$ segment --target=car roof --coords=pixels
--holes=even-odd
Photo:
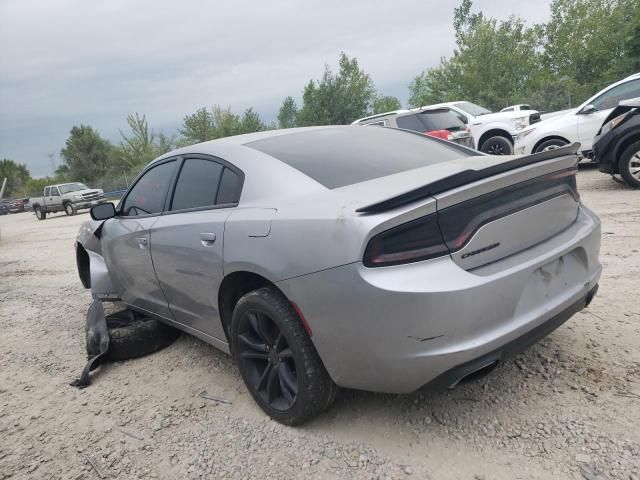
[[[405,113],[411,111],[406,109],[397,110],[381,113],[369,116],[358,119],[351,123],[351,125],[358,124],[362,122],[367,121],[382,119],[393,116],[399,114]]]

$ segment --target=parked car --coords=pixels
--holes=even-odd
[[[635,188],[640,188],[640,97],[630,100],[622,101],[608,116],[594,139],[594,156],[600,171],[613,175],[619,173],[626,183]]]
[[[422,133],[426,135],[454,142],[472,149],[475,148],[474,141],[470,131],[462,121],[455,115],[447,109],[430,108],[413,111],[406,110],[390,112],[376,115],[357,120],[351,124],[378,126],[384,126],[404,129]]]
[[[530,105],[526,104],[518,104],[510,106],[504,108],[499,111],[501,112],[512,112],[516,111],[533,110]]]
[[[542,338],[588,304],[594,296],[601,270],[599,261],[600,225],[598,217],[581,203],[576,188],[577,159],[571,147],[534,156],[511,159],[482,155],[457,145],[399,129],[332,126],[270,131],[225,138],[178,149],[156,159],[140,173],[116,208],[111,202],[91,209],[92,220],[81,225],[76,246],[79,278],[96,299],[123,301],[128,306],[192,334],[234,356],[246,386],[259,406],[276,421],[296,425],[318,414],[331,404],[337,387],[406,394],[423,388],[444,389],[489,372],[497,363]]]
[[[515,137],[515,154],[527,154],[540,152],[556,148],[576,142],[581,144],[579,152],[583,158],[592,158],[592,146],[594,137],[605,119],[620,101],[640,97],[640,72],[611,85],[602,90],[587,100],[578,107],[544,120],[517,133]]]
[[[29,199],[27,198],[22,198],[18,199],[10,200],[9,205],[9,212],[12,213],[19,213],[25,211],[25,208],[29,201]]]
[[[5,215],[9,214],[9,202],[4,200],[3,200],[1,201],[0,202],[0,215]]]
[[[508,155],[513,153],[513,136],[520,130],[540,120],[539,112],[532,110],[493,113],[489,110],[473,103],[464,101],[435,104],[427,108],[447,108],[469,127],[477,145],[477,149],[485,153],[496,155]]]
[[[63,211],[68,215],[75,215],[78,210],[92,207],[107,202],[102,189],[91,189],[82,183],[75,183],[68,183],[46,186],[44,189],[44,196],[29,199],[29,203],[39,220],[45,220],[48,213],[52,213]]]

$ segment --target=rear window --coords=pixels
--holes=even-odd
[[[409,115],[397,117],[396,122],[399,128],[420,132],[425,132],[439,130],[449,130],[453,131],[465,128],[464,123],[448,110],[431,110]]]
[[[369,128],[357,125],[348,127],[336,127],[302,131],[267,138],[247,143],[246,146],[250,147],[274,157],[296,169],[330,189],[337,188],[369,180],[448,161],[472,155],[467,150],[421,135],[395,129],[379,128]]]
[[[448,110],[437,110],[435,111],[428,111],[422,112],[417,115],[429,130],[458,130],[465,127],[464,123],[458,119],[455,115]]]

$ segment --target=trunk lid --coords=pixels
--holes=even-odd
[[[395,188],[404,192],[355,209],[362,215],[381,215],[399,220],[384,223],[395,226],[409,219],[417,219],[426,202],[435,204],[437,223],[424,223],[424,227],[416,226],[410,227],[412,236],[419,239],[419,228],[432,228],[437,225],[445,245],[444,251],[449,253],[454,262],[464,269],[469,270],[494,262],[540,243],[569,227],[577,218],[579,203],[575,177],[578,159],[576,153],[578,144],[556,150],[523,157],[470,157],[430,167],[428,174],[414,169],[412,177],[394,178],[387,177],[386,182],[378,182],[380,196]],[[400,236],[396,234],[393,240],[397,246]],[[399,183],[404,180],[404,189],[400,190]],[[436,175],[444,172],[447,165],[447,175]],[[421,182],[421,187],[409,188]],[[427,176],[431,180],[427,183],[423,182]]]

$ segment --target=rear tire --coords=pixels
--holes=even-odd
[[[622,154],[618,166],[619,172],[627,184],[634,188],[640,188],[640,140],[630,145]]]
[[[504,137],[500,136],[496,136],[488,138],[483,143],[479,151],[492,155],[513,155],[513,146],[511,142]]]
[[[36,207],[34,211],[35,211],[35,214],[38,220],[45,220],[47,215],[48,214],[39,207]]]
[[[538,153],[546,151],[554,150],[562,147],[570,143],[561,139],[550,139],[539,144],[533,153]]]
[[[69,216],[72,216],[76,214],[77,212],[76,208],[71,203],[67,203],[64,205],[64,209],[65,213]]]
[[[337,388],[327,372],[311,340],[294,308],[281,292],[270,285],[248,293],[239,300],[233,312],[231,328],[231,349],[245,384],[257,404],[274,420],[287,425],[299,425],[313,418],[329,407],[334,400]]]

